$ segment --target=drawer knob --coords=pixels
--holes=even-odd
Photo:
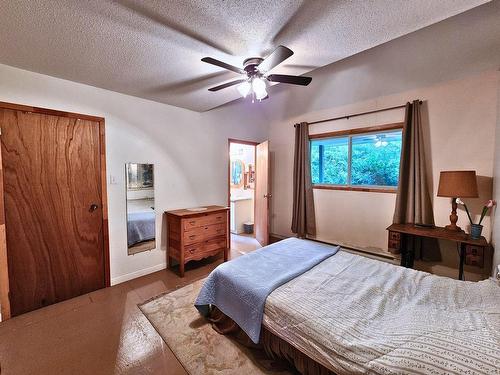
[[[196,237],[196,235],[192,235],[188,237],[191,239],[195,239]]]

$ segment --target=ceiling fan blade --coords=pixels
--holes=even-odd
[[[224,84],[210,88],[208,90],[213,92],[218,91],[225,88],[230,87],[232,86],[243,82],[247,80],[245,79],[240,79],[234,81],[228,82]]]
[[[272,82],[277,82],[291,84],[307,86],[312,80],[312,78],[310,77],[299,76],[287,75],[276,74],[272,74],[268,76],[267,75],[267,79]]]
[[[241,74],[245,74],[244,70],[231,65],[215,59],[210,57],[205,57],[200,60],[203,61],[203,62],[218,66],[231,71]]]
[[[293,51],[286,47],[280,45],[267,57],[258,65],[258,70],[262,73],[269,71],[291,56],[293,55]]]

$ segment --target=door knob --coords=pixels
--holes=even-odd
[[[95,212],[93,211],[97,210],[98,206],[97,204],[91,204],[89,210],[89,212]]]
[[[264,198],[271,198],[272,196],[272,194],[270,193],[266,194],[265,193]]]

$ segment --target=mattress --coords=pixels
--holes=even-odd
[[[337,374],[388,374],[405,373],[428,374],[500,374],[500,287],[491,280],[476,282],[465,282],[437,276],[340,251],[334,256],[329,258],[305,273],[274,290],[267,298],[264,313],[263,324],[271,332],[292,345],[306,355]]]

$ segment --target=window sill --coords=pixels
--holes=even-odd
[[[385,188],[379,187],[381,188],[373,187],[363,187],[345,186],[331,185],[317,184],[313,184],[313,189],[339,190],[347,191],[368,192],[387,193],[391,193],[393,194],[397,193],[397,189]]]

